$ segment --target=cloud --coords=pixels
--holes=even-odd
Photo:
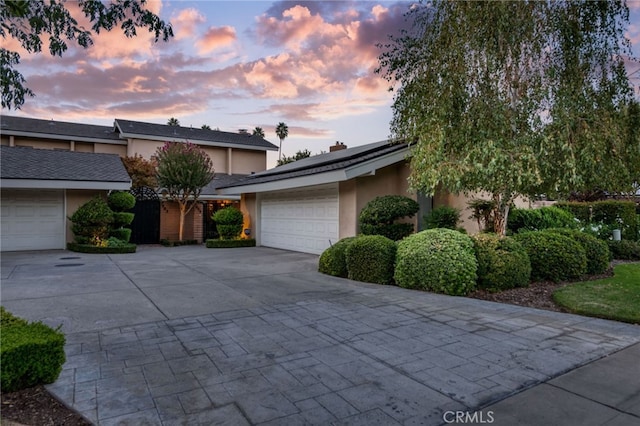
[[[233,43],[237,38],[235,29],[230,26],[225,26],[221,27],[213,27],[209,28],[201,39],[196,42],[196,46],[198,47],[198,51],[202,54],[210,52]]]
[[[206,22],[206,18],[197,10],[193,8],[188,8],[180,11],[177,16],[171,19],[171,23],[174,29],[175,39],[179,40],[194,37],[197,26]]]

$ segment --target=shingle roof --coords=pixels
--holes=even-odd
[[[88,153],[18,147],[0,146],[0,178],[6,179],[53,180],[78,181],[111,182],[127,183],[131,180],[119,156],[114,154]]]
[[[216,174],[211,182],[206,186],[202,190],[201,195],[218,195],[216,191],[217,188],[232,186],[236,183],[247,177],[247,175],[243,174],[234,174],[230,175],[226,174]]]
[[[218,186],[222,188],[237,187],[270,182],[311,175],[343,169],[390,154],[403,150],[407,148],[407,144],[393,144],[387,141],[384,141],[356,147],[327,153],[314,156],[248,176],[235,184]]]
[[[5,134],[22,134],[26,133],[30,134],[53,135],[65,136],[71,139],[76,138],[105,140],[112,141],[121,141],[119,134],[112,126],[103,126],[66,122],[18,117],[2,115],[0,118],[0,133]]]
[[[133,121],[120,119],[115,120],[116,127],[120,130],[123,135],[134,135],[167,139],[177,139],[188,140],[195,143],[207,143],[219,145],[236,145],[245,146],[250,149],[253,147],[257,147],[268,150],[277,150],[278,147],[261,137],[248,134],[233,133],[220,131],[178,126],[173,126]]]

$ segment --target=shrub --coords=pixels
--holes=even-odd
[[[613,259],[626,260],[640,260],[640,243],[632,241],[624,240],[619,241],[608,241],[608,246],[611,252]]]
[[[190,240],[178,240],[174,241],[167,239],[162,239],[158,242],[162,245],[166,247],[173,247],[189,245],[195,245],[199,244],[197,240],[194,239]]]
[[[120,227],[124,226],[129,225],[131,224],[133,220],[135,215],[134,213],[124,212],[114,212],[113,215],[113,226],[116,227]]]
[[[360,213],[359,218],[361,232],[365,235],[381,235],[393,240],[397,241],[411,234],[414,230],[413,224],[409,223],[396,223],[395,221],[406,217],[411,218],[419,211],[419,204],[414,200],[405,196],[395,195],[382,196],[377,197],[367,203]]]
[[[394,241],[381,235],[362,235],[352,240],[347,246],[345,252],[346,265],[349,279],[365,282],[381,284],[391,284],[393,279],[394,269],[394,265],[397,247]]]
[[[132,231],[132,230],[128,228],[120,228],[118,229],[113,229],[110,231],[110,235],[109,242],[113,239],[115,239],[123,241],[125,243],[129,243]],[[111,246],[111,242],[109,245]]]
[[[460,219],[460,210],[453,207],[445,206],[435,207],[429,214],[424,216],[424,219],[427,229],[439,228],[456,229],[458,223]]]
[[[528,254],[523,246],[513,238],[507,237],[502,238],[495,234],[484,233],[473,236],[474,246],[478,267],[478,287],[490,291],[500,291],[517,287],[528,287],[531,275],[531,265]]]
[[[61,372],[65,359],[64,347],[65,337],[60,331],[54,330],[41,322],[29,323],[13,316],[2,308],[2,332],[0,336],[0,386],[3,392],[11,392],[41,384],[46,384],[54,382]]]
[[[465,295],[474,289],[476,282],[477,263],[474,252],[473,243],[470,237],[457,231],[446,229],[431,229],[410,236],[399,242],[396,261],[395,280],[398,285],[407,288],[413,288],[454,295]]]
[[[116,254],[135,253],[137,248],[135,244],[120,242],[122,243],[113,243],[114,238],[110,238],[107,240],[107,245],[102,246],[98,246],[87,244],[67,243],[67,250],[75,252],[91,254]],[[111,245],[116,244],[118,245]]]
[[[221,239],[234,239],[238,238],[242,231],[244,221],[242,212],[236,208],[232,207],[226,207],[214,213],[212,218],[216,223],[216,228]]]
[[[534,231],[552,228],[577,228],[577,223],[575,218],[570,212],[556,207],[551,206],[549,207],[543,207],[535,209],[522,209],[512,208],[509,213],[507,224],[508,229],[515,233],[523,230],[530,231]]]
[[[636,216],[636,204],[631,201],[622,201],[612,200],[610,201],[582,202],[565,202],[557,203],[556,206],[571,212],[582,224],[593,224],[597,226],[600,224],[609,225],[611,229],[621,229],[623,239],[632,240],[638,240],[640,231]],[[607,239],[611,238],[611,233],[609,232],[601,236]]]
[[[348,237],[340,240],[324,251],[319,258],[319,266],[318,271],[322,273],[343,278],[347,278],[348,274],[346,260],[346,255],[345,253],[348,246],[356,237]]]
[[[546,231],[521,232],[513,237],[526,248],[531,262],[532,271],[531,278],[536,281],[549,280],[556,282],[569,279],[577,278],[586,273],[587,267],[587,262],[585,250],[580,244],[571,238],[554,232]]]
[[[113,221],[113,212],[102,198],[95,197],[79,207],[70,218],[72,222],[72,231],[76,237],[76,241],[81,242],[88,242],[91,238],[104,239],[108,238],[109,227]]]
[[[130,210],[135,206],[136,200],[132,194],[128,192],[112,192],[108,197],[107,203],[110,208],[115,212],[124,212]]]
[[[206,239],[206,248],[227,248],[250,247],[256,247],[256,239],[246,239],[230,240],[210,239]]]
[[[552,228],[548,231],[564,235],[573,239],[581,245],[585,251],[587,262],[587,274],[600,274],[604,272],[609,268],[610,256],[610,252],[607,243],[593,236],[578,230],[559,228]]]

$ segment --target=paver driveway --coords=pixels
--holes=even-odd
[[[480,409],[499,399],[639,341],[640,327],[583,317],[349,281],[317,274],[317,256],[260,248],[232,249],[206,249],[200,246],[171,248],[144,246],[134,255],[89,255],[66,252],[6,253],[2,255],[2,304],[17,315],[62,327],[67,335],[67,361],[59,380],[48,389],[97,424],[165,425],[224,424],[443,424],[443,412]]]

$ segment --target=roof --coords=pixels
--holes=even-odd
[[[130,189],[131,180],[118,154],[110,154],[75,152],[69,151],[0,146],[0,180],[3,188],[54,188],[77,189]]]
[[[121,140],[118,132],[115,131],[113,127],[48,120],[1,115],[0,118],[0,133],[4,135],[39,137],[51,139],[58,139],[95,142],[118,143],[124,144],[127,142]]]
[[[160,124],[133,121],[120,119],[115,119],[115,128],[120,132],[121,137],[127,137],[158,140],[165,141],[189,141],[198,144],[216,146],[224,146],[247,149],[272,150],[277,150],[278,147],[261,137],[246,133],[246,134],[226,132],[215,130],[210,130],[188,127],[164,125]]]
[[[246,192],[256,192],[305,186],[310,185],[340,181],[367,174],[373,173],[378,168],[404,161],[408,157],[409,149],[406,144],[395,144],[388,141],[383,141],[352,148],[321,154],[251,175],[231,185],[223,185],[219,187],[219,193]],[[284,181],[290,181],[286,184],[276,185]]]
[[[206,186],[202,188],[201,195],[202,198],[212,197],[216,198],[220,198],[218,196],[217,189],[222,187],[231,186],[238,182],[247,177],[247,175],[243,174],[215,174],[213,180]]]

